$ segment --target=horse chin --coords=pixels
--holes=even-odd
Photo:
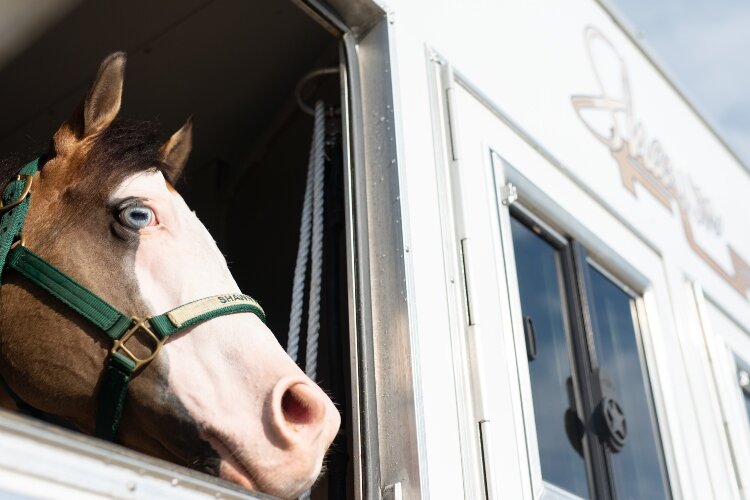
[[[264,474],[256,469],[251,462],[243,459],[243,453],[231,452],[221,439],[211,437],[207,440],[219,456],[218,476],[249,490],[263,492],[283,499],[295,499],[312,486],[321,474],[322,470],[322,460],[314,466],[307,476],[294,480],[280,475],[280,471],[276,469],[272,470],[270,474]]]
[[[219,468],[219,477],[227,480],[249,490],[256,490],[258,489],[252,479],[248,476],[243,467],[230,456],[226,459],[222,459]]]

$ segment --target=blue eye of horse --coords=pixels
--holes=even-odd
[[[144,206],[134,205],[124,208],[119,214],[119,220],[125,225],[136,230],[144,228],[148,226],[153,222],[154,214],[150,208]]]

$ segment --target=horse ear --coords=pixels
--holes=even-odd
[[[84,121],[83,136],[86,137],[105,129],[112,123],[120,110],[126,60],[127,58],[125,52],[115,52],[107,57],[101,64],[95,80],[86,97],[84,104]]]
[[[168,166],[168,175],[170,183],[175,184],[181,175],[187,161],[192,148],[192,117],[190,117],[182,127],[170,137],[170,138],[161,148],[164,163]]]
[[[123,86],[124,72],[127,57],[124,52],[114,52],[102,61],[95,79],[86,96],[82,106],[62,125],[55,135],[55,148],[58,152],[73,144],[110,126],[120,110]]]

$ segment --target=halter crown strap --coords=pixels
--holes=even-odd
[[[129,382],[140,369],[155,359],[162,346],[171,335],[202,322],[221,316],[239,313],[253,313],[265,323],[265,314],[258,302],[248,295],[233,293],[208,297],[182,305],[163,314],[147,318],[128,317],[84,286],[24,246],[22,231],[30,200],[30,190],[32,179],[38,168],[38,159],[24,166],[15,180],[10,182],[3,192],[0,209],[0,280],[5,269],[12,269],[43,289],[101,330],[114,341],[99,391],[99,400],[96,421],[96,435],[104,439],[115,440],[125,402]],[[126,346],[127,341],[138,332],[144,332],[151,340],[151,354],[144,358],[139,358]],[[16,401],[22,400],[10,390],[10,394]]]

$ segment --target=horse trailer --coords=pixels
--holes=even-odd
[[[326,471],[304,498],[367,499],[750,499],[750,240],[746,223],[750,171],[676,87],[639,40],[604,0],[536,1],[229,0],[133,1],[60,0],[0,4],[0,151],[22,165],[45,151],[54,132],[82,99],[100,59],[119,49],[129,53],[122,112],[133,118],[154,118],[174,130],[192,113],[196,139],[185,175],[176,187],[211,232],[241,289],[261,302],[278,341],[338,405],[342,425],[326,458]],[[79,433],[65,418],[21,415],[7,392],[0,394],[0,497],[9,498],[267,498],[210,475]],[[0,336],[0,373],[14,391],[10,344]],[[0,316],[0,333],[14,319]]]

